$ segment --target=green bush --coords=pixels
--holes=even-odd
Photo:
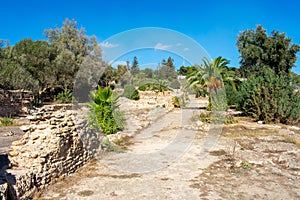
[[[10,117],[5,117],[0,120],[0,121],[3,126],[9,126],[13,124],[13,119]]]
[[[181,107],[181,103],[179,97],[178,96],[174,96],[172,99],[172,102],[175,108],[180,108]]]
[[[126,85],[124,88],[124,91],[123,96],[129,99],[134,100],[139,100],[140,96],[139,98],[139,94],[138,90],[136,90],[134,86],[130,85]]]
[[[261,120],[267,123],[273,122],[278,123],[292,124],[299,121],[300,115],[300,93],[295,91],[295,86],[290,75],[280,75],[274,74],[274,72],[270,70],[265,70],[264,75],[255,77],[256,76],[251,77],[240,86],[239,92],[240,98],[239,96],[238,109],[243,111],[247,114],[259,120]]]
[[[59,93],[58,92],[58,96],[57,94],[54,99],[55,101],[59,101],[61,103],[71,103],[73,98],[73,95],[71,90],[65,89],[65,90]]]
[[[230,85],[225,84],[226,95],[227,103],[229,106],[232,105],[237,105],[239,101],[239,96],[238,91],[234,90],[234,88]]]
[[[200,121],[201,121],[205,123],[219,122],[220,123],[230,124],[237,123],[237,120],[231,115],[226,115],[225,118],[222,116],[212,116],[212,115],[211,111],[210,113],[201,113],[199,116]]]
[[[141,84],[138,89],[141,91],[157,91],[162,92],[171,90],[166,84],[157,82],[147,82],[149,83]]]
[[[94,93],[91,94],[90,99],[91,99],[89,104],[90,110],[89,114],[88,119],[90,126],[90,128],[95,128],[100,130],[106,135],[112,134],[117,132],[119,130],[123,129],[125,124],[125,121],[123,113],[117,110],[118,104],[117,106],[118,98],[114,94],[111,88],[107,87],[103,89],[100,87],[98,87],[98,90]]]

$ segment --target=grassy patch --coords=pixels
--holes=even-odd
[[[231,115],[226,115],[225,120],[224,117],[220,116],[220,117],[215,116],[213,117],[211,112],[207,112],[205,113],[200,113],[200,115],[194,116],[192,117],[191,121],[195,121],[200,120],[202,122],[207,123],[220,122],[218,123],[231,124],[239,122]]]
[[[2,117],[4,118],[0,119],[0,122],[2,126],[9,126],[14,124],[12,123],[14,123],[12,118],[10,117]]]

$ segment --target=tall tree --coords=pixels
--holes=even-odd
[[[139,69],[138,60],[136,56],[134,56],[133,62],[131,68],[131,74],[134,76],[138,74],[139,73]]]
[[[159,68],[158,73],[158,78],[162,79],[166,79],[171,80],[176,78],[177,76],[177,72],[175,71],[175,67],[173,62],[174,60],[170,57],[168,57],[167,61],[164,59],[163,59],[161,64],[163,65]]]
[[[292,40],[286,37],[285,33],[281,33],[278,31],[273,31],[269,37],[266,33],[266,30],[260,25],[254,30],[248,30],[241,32],[237,39],[237,46],[241,56],[240,65],[241,63],[241,72],[244,77],[248,77],[250,75],[258,73],[259,74],[265,68],[271,68],[276,74],[289,73],[290,70],[294,65],[297,59],[297,53],[300,49],[300,46],[296,44],[291,44]]]
[[[224,93],[224,83],[225,79],[229,79],[229,77],[227,73],[228,69],[227,65],[229,64],[229,60],[226,59],[221,57],[216,57],[211,63],[208,59],[204,58],[203,60],[204,66],[202,67],[198,67],[198,70],[193,73],[190,74],[187,80],[189,83],[191,87],[196,86],[200,89],[207,87],[209,93],[210,99],[209,97],[210,105],[209,103],[209,108],[210,110],[212,105],[213,109],[220,110],[226,109],[225,108],[224,102],[226,102],[226,97]],[[212,104],[213,101],[213,105]]]
[[[17,57],[14,53],[11,46],[8,46],[8,43],[3,43],[3,48],[0,48],[0,88],[3,89],[25,89],[30,90],[36,93],[37,93],[38,89],[37,81],[36,80],[32,78],[31,74],[23,67],[17,62],[15,58]]]
[[[12,56],[13,54],[12,60],[17,64],[28,72],[38,83],[38,89],[40,93],[45,89],[54,85],[55,81],[55,75],[52,69],[52,63],[56,56],[55,51],[48,43],[47,41],[33,41],[30,39],[23,39],[12,48]]]
[[[97,42],[95,37],[89,38],[85,33],[85,28],[78,28],[77,23],[75,20],[66,19],[63,23],[63,25],[61,28],[55,27],[57,28],[45,30],[44,34],[48,38],[50,43],[57,49],[57,55],[54,62],[57,78],[57,87],[64,89],[72,89],[75,80],[76,74],[85,58],[89,55],[94,59],[101,59],[101,50]]]

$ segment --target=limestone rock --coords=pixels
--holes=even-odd
[[[9,156],[14,157],[19,155],[19,153],[18,152],[13,150],[14,151],[10,151],[9,154]]]

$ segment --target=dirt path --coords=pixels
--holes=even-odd
[[[145,129],[144,129],[134,138],[134,145],[130,145],[127,151],[123,153],[105,155],[100,159],[86,166],[81,170],[63,181],[50,187],[48,191],[42,195],[41,199],[175,199],[179,198],[188,199],[195,199],[199,198],[199,194],[198,189],[192,188],[190,180],[199,174],[202,168],[206,168],[217,159],[211,155],[204,159],[199,159],[200,151],[203,145],[200,140],[205,134],[202,132],[194,129],[190,120],[194,113],[199,112],[196,108],[203,105],[198,100],[194,99],[188,104],[186,109],[176,110],[169,112]]]
[[[241,123],[231,126],[226,126],[219,139],[218,132],[210,138],[207,132],[217,127],[204,126],[200,131],[195,128],[195,124],[191,123],[190,118],[199,111],[198,107],[205,103],[193,98],[186,109],[176,110],[168,113],[147,128],[143,129],[133,140],[134,144],[129,146],[125,153],[111,153],[101,155],[100,159],[95,160],[84,167],[74,174],[51,186],[38,199],[73,199],[123,199],[218,199],[300,199],[300,152],[294,142],[285,139],[281,134],[286,131],[292,136],[297,138],[300,132],[264,125],[259,125],[252,123],[241,125]]]

